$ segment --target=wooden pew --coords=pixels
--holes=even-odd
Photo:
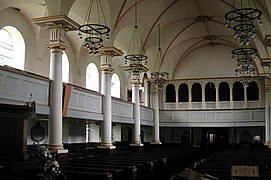
[[[61,167],[61,171],[71,171],[86,172],[103,173],[110,173],[112,174],[112,178],[115,180],[125,180],[124,177],[124,173],[123,169],[117,169],[101,168],[103,167],[98,168],[88,167],[78,166],[66,165],[62,165]]]
[[[62,170],[62,174],[63,172],[67,178],[67,180],[113,180],[113,177],[111,173],[101,173],[89,172],[73,171]]]

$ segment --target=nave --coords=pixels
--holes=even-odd
[[[204,179],[215,180],[220,179],[224,180],[231,179],[270,179],[270,166],[271,154],[270,150],[260,145],[254,144],[235,145],[218,151],[211,154],[198,147],[186,147],[179,144],[168,144],[158,145],[144,144],[144,147],[130,147],[121,142],[114,151],[104,151],[95,147],[95,143],[87,148],[78,149],[78,144],[69,144],[69,154],[68,158],[58,157],[60,167],[58,168],[65,176],[61,175],[54,179],[59,180],[65,179],[72,180],[74,179],[79,180],[132,180],[188,180]],[[1,169],[1,178],[13,180],[37,180],[41,177],[37,177],[37,166],[33,163],[25,161],[17,163],[10,164],[9,169]],[[29,146],[28,151],[35,149],[35,146]]]

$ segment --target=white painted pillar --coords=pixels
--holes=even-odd
[[[67,153],[67,150],[63,150],[62,137],[62,77],[62,51],[66,48],[64,40],[63,42],[63,37],[68,31],[72,31],[77,30],[79,25],[71,19],[64,15],[57,16],[52,16],[32,19],[35,24],[46,30],[49,30],[49,42],[48,46],[50,49],[50,59],[51,65],[50,74],[52,80],[50,86],[50,117],[48,123],[48,134],[49,138],[48,143],[48,149],[56,151],[56,153]]]
[[[264,87],[265,93],[265,145],[269,146],[270,144],[270,86],[268,81],[270,80],[267,77],[265,80],[265,89]]]
[[[229,85],[230,95],[230,109],[233,109],[234,108],[233,97],[233,84],[231,81]]]
[[[111,67],[111,63],[112,57],[108,56],[101,56],[101,63],[100,68],[102,73],[101,76],[101,94],[103,94],[103,106],[102,104],[103,112],[103,119],[101,133],[101,146],[97,147],[99,148],[108,148],[110,149],[115,148],[112,144],[112,110],[111,106],[112,102],[111,97],[111,73],[113,70]]]
[[[202,94],[202,108],[205,109],[205,86],[203,83],[203,86],[201,82]]]
[[[216,97],[216,109],[219,109],[219,84],[217,83],[215,83]]]
[[[247,108],[248,104],[247,97],[247,87],[244,87],[244,108]]]
[[[143,146],[143,144],[141,144],[141,138],[140,131],[141,133],[140,126],[140,108],[139,91],[139,87],[140,83],[139,78],[137,75],[132,74],[132,81],[131,79],[132,87],[132,103],[134,103],[134,129],[133,140],[132,144],[129,145],[134,146]]]
[[[112,59],[114,56],[118,56],[122,55],[122,52],[117,49],[113,47],[104,47],[103,49],[99,50],[100,55],[101,53],[101,58],[100,69],[102,73],[101,78],[101,94],[103,94],[103,102],[102,106],[103,112],[103,121],[101,125],[101,145],[97,147],[99,148],[106,149],[115,149],[115,146],[113,146],[112,141],[112,107],[111,86],[111,78],[112,72],[114,69],[112,67]]]
[[[149,81],[145,79],[144,80],[144,104],[146,107],[150,107],[150,105],[149,98],[150,100],[149,95]]]
[[[193,108],[192,97],[192,88],[191,84],[188,85],[189,99],[189,109],[192,109]]]
[[[49,128],[49,137],[48,148],[51,150],[58,150],[63,149],[62,138],[62,49],[53,47],[51,48],[50,49],[50,77],[52,81],[51,80],[50,91],[50,117],[48,122]]]
[[[160,140],[159,123],[159,99],[158,95],[159,92],[157,84],[153,84],[152,87],[153,87],[152,91],[152,95],[154,114],[154,122],[153,133],[153,137],[152,144],[161,144]]]

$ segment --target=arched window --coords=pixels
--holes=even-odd
[[[69,81],[69,62],[68,57],[66,53],[66,52],[63,51],[62,58],[62,81],[66,83],[70,82]]]
[[[253,82],[250,82],[248,87],[247,88],[247,99],[248,101],[259,100],[259,92],[258,85],[255,81],[251,81]]]
[[[119,78],[117,74],[113,74],[111,80],[111,96],[115,97],[120,98],[120,82]]]
[[[208,82],[205,86],[205,101],[216,101],[216,93],[215,84],[211,82]]]
[[[178,95],[179,99],[179,102],[188,102],[189,100],[189,94],[188,85],[185,83],[183,83],[179,85]]]
[[[176,102],[176,97],[175,86],[172,84],[168,84],[166,87],[166,102]]]
[[[0,65],[6,65],[22,70],[24,70],[25,58],[25,43],[23,37],[19,31],[15,28],[11,26],[5,26],[4,28],[0,30]]]
[[[242,83],[238,81],[234,83],[233,86],[233,101],[244,101],[244,88]]]
[[[200,84],[198,83],[194,83],[192,86],[192,102],[201,102],[202,100],[202,89]]]
[[[87,67],[86,72],[86,88],[92,90],[97,91],[98,93],[99,89],[99,73],[97,68],[95,64],[94,63],[90,63]]]
[[[221,82],[219,85],[219,101],[230,101],[230,93],[229,84],[226,82]]]

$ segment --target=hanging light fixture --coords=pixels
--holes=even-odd
[[[232,7],[231,11],[225,14],[225,20],[226,18],[225,26],[230,30],[234,29],[234,32],[233,37],[239,39],[240,41],[240,45],[249,45],[250,43],[250,39],[255,37],[256,35],[255,21],[257,21],[259,25],[263,24],[261,20],[262,13],[259,9],[258,10],[256,5],[255,0],[233,0]]]
[[[135,23],[134,27],[133,32],[129,46],[127,55],[123,58],[125,58],[125,64],[127,64],[129,63],[128,69],[127,70],[137,76],[142,72],[146,72],[148,69],[145,65],[147,64],[147,60],[148,58],[145,53],[144,47],[140,36],[137,19],[137,0],[135,0]]]
[[[161,48],[161,42],[160,27],[160,23],[158,26],[158,33],[159,45],[157,54],[155,63],[154,64],[154,68],[152,73],[151,71],[151,78],[154,83],[157,84],[158,88],[161,89],[165,83],[165,79],[168,78],[169,74],[166,70],[164,63],[162,63]],[[161,67],[163,68],[160,68]]]
[[[101,2],[100,0],[90,0],[84,22],[85,23],[78,28],[79,32],[78,34],[81,39],[84,38],[84,47],[88,49],[90,55],[97,55],[99,50],[99,49],[103,47],[103,43],[104,35],[106,39],[109,39],[109,36],[110,28],[107,26],[105,17]],[[97,17],[94,16],[95,13]],[[93,19],[97,18],[96,19],[96,20]]]
[[[257,49],[251,47],[251,39],[256,36],[256,32],[255,21],[257,21],[259,25],[263,24],[261,20],[262,12],[258,9],[256,5],[255,0],[233,0],[232,7],[231,11],[225,14],[225,18],[226,20],[225,25],[229,30],[233,29],[234,33],[233,36],[239,44],[240,47],[235,49],[231,51],[232,55],[232,60],[237,60],[237,67],[235,70],[235,75],[241,78],[240,82],[242,82],[244,87],[247,87],[251,80],[251,76],[255,76],[255,69],[253,61],[256,59]]]
[[[248,86],[251,81],[251,77],[256,75],[255,73],[255,69],[253,63],[253,62],[256,58],[256,56],[257,50],[254,48],[250,48],[243,47],[239,48],[232,50],[233,60],[237,59],[237,67],[235,70],[235,75],[241,78],[240,82],[242,83],[244,87],[248,87]]]

